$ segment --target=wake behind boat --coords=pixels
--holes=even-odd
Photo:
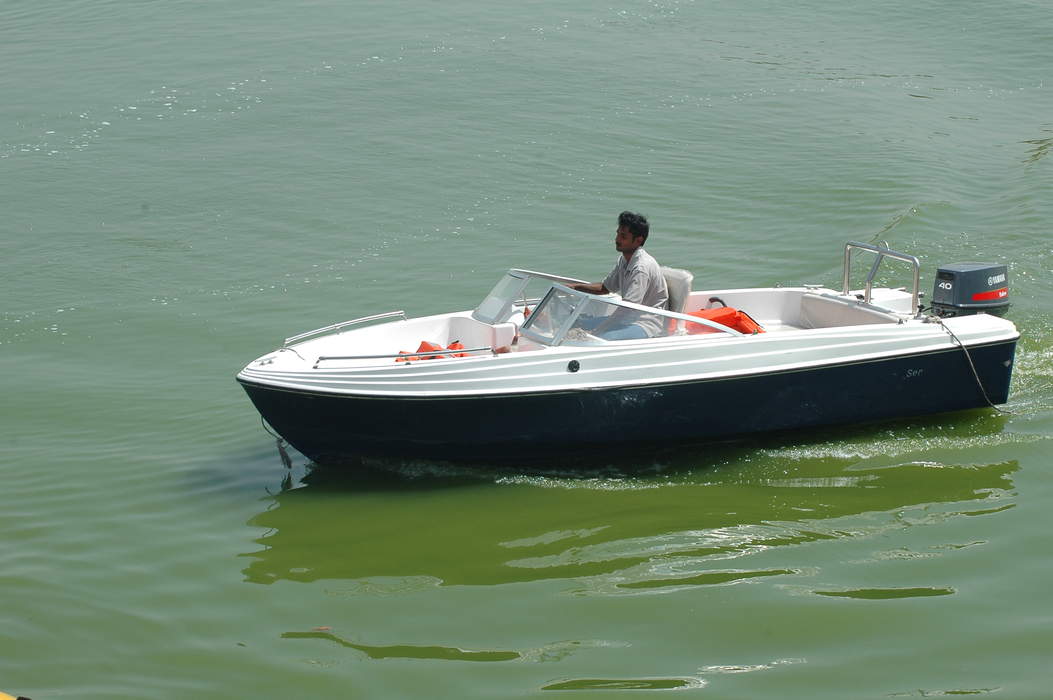
[[[892,419],[1006,403],[1018,333],[1013,323],[997,315],[1009,305],[1004,266],[965,263],[938,269],[931,310],[923,314],[919,302],[919,264],[917,258],[869,244],[846,244],[842,290],[813,286],[691,291],[690,274],[664,269],[670,290],[668,311],[572,290],[579,280],[526,270],[510,269],[475,309],[417,318],[398,311],[343,322],[288,338],[280,348],[251,362],[236,376],[265,421],[295,448],[317,463],[342,461],[364,455],[405,456],[452,459],[511,458],[569,451],[611,451],[633,446],[699,442],[759,432]],[[913,267],[913,289],[872,287],[883,259],[903,260]],[[607,341],[598,330],[606,319],[648,326],[652,338]],[[863,290],[849,290],[852,253],[862,250],[876,255]]]

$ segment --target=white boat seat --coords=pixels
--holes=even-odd
[[[899,319],[894,315],[861,305],[855,301],[810,292],[802,295],[800,310],[800,326],[805,329],[888,323],[898,323]]]
[[[693,274],[686,270],[663,266],[659,267],[667,286],[667,310],[679,313],[684,313],[692,288]],[[676,334],[680,335],[685,334],[684,321],[676,320],[674,328],[670,329]]]
[[[660,270],[666,282],[668,295],[667,310],[679,313],[683,313],[692,288],[693,274],[686,270],[662,266]]]
[[[456,316],[449,319],[449,327],[445,334],[437,334],[448,336],[443,344],[458,340],[468,347],[498,347],[510,344],[515,334],[515,326],[511,323],[494,324],[494,325],[483,323],[467,316]]]

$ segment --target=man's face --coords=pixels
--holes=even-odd
[[[642,245],[643,238],[640,236],[634,237],[627,226],[619,226],[616,233],[615,244],[616,250],[621,253],[633,252]]]

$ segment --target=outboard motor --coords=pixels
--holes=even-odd
[[[1007,266],[989,263],[960,263],[943,266],[937,269],[931,307],[934,313],[941,317],[950,317],[975,314],[982,312],[1000,316],[1005,314],[1009,306],[1007,274]]]

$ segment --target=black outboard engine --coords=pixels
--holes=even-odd
[[[1007,274],[1007,266],[988,263],[960,263],[943,266],[937,269],[931,307],[934,313],[941,317],[950,317],[975,314],[982,312],[1002,316],[1008,310],[1009,304]]]

